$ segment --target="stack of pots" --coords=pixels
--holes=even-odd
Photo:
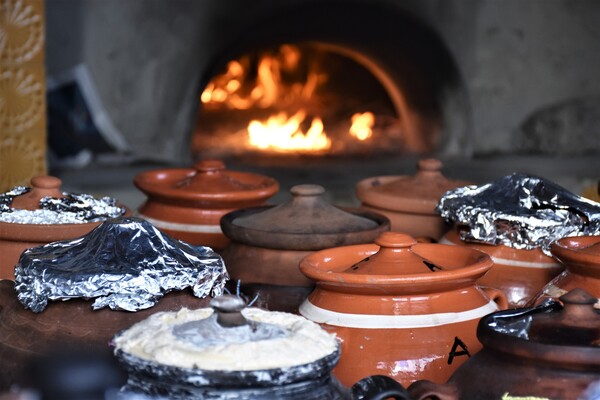
[[[236,209],[261,205],[278,192],[279,188],[278,182],[271,178],[257,174],[228,170],[221,160],[204,160],[199,162],[192,168],[181,168],[159,169],[140,173],[134,179],[134,184],[149,198],[139,209],[139,215],[169,235],[191,244],[207,246],[220,250],[227,246],[228,240],[220,228],[220,220],[222,216]]]
[[[370,243],[382,232],[389,230],[389,220],[382,215],[355,209],[342,209],[329,204],[324,198],[325,190],[321,185],[296,185],[290,189],[292,199],[279,205],[248,208],[235,211],[224,216],[221,221],[222,230],[231,242],[221,253],[233,281],[239,281],[244,293],[252,297],[259,294],[258,304],[272,310],[296,312],[299,305],[313,288],[313,282],[302,274],[298,268],[301,259],[315,251],[337,246],[362,243]]]
[[[36,224],[28,223],[16,223],[0,222],[0,279],[14,279],[14,267],[17,263],[21,254],[27,249],[56,241],[73,239],[83,236],[103,222],[49,224],[45,223]],[[40,208],[40,200],[46,197],[61,199],[65,197],[61,189],[62,181],[54,176],[37,176],[31,179],[31,190],[14,198],[11,204],[12,208],[18,210],[27,210],[32,211]],[[124,207],[125,215],[129,214],[128,210]]]
[[[365,179],[356,184],[356,195],[362,203],[361,208],[383,214],[391,220],[391,231],[406,233],[414,237],[434,241],[442,237],[444,233],[451,228],[436,211],[436,207],[441,196],[447,191],[468,184],[467,182],[448,179],[441,174],[442,163],[436,159],[421,159],[418,163],[418,170],[415,176],[378,176]]]
[[[408,235],[394,232],[385,232],[372,244],[337,247],[317,252],[303,259],[300,265],[301,272],[318,284],[300,308],[301,315],[320,324],[328,331],[336,334],[340,340],[342,349],[341,359],[334,372],[341,383],[348,384],[367,375],[387,375],[406,385],[420,379],[426,379],[441,383],[445,382],[456,368],[482,347],[476,337],[476,327],[481,317],[506,307],[506,297],[497,289],[483,288],[476,283],[492,266],[491,258],[484,253],[467,247],[420,243]]]

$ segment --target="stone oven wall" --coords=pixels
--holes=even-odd
[[[457,79],[440,93],[442,128],[437,153],[448,157],[471,157],[489,154],[532,153],[574,155],[600,151],[600,28],[600,2],[592,0],[460,0],[355,0],[351,2],[369,9],[376,3],[417,20],[438,36],[456,68]],[[199,95],[220,58],[269,14],[291,12],[298,7],[312,7],[318,13],[323,2],[308,0],[256,0],[251,2],[240,0],[127,0],[52,0],[47,7],[47,75],[55,78],[77,65],[84,64],[97,89],[107,117],[127,144],[120,149],[134,159],[179,163],[189,158],[189,143],[195,120]],[[325,3],[344,7],[348,2],[332,0]],[[356,35],[364,34],[357,25]],[[306,30],[313,29],[307,20]]]

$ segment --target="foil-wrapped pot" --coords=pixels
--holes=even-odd
[[[519,249],[529,249],[540,248],[549,256],[549,246],[555,240],[567,236],[600,235],[600,204],[574,194],[554,183],[539,177],[519,173],[515,173],[481,186],[467,186],[451,190],[445,193],[438,203],[437,210],[447,221],[459,225],[459,230],[462,240],[496,245],[500,244]]]
[[[222,258],[209,247],[195,246],[170,238],[143,219],[122,217],[104,222],[86,235],[78,239],[55,242],[26,250],[21,256],[15,270],[15,287],[20,303],[35,312],[43,312],[49,300],[67,300],[73,298],[95,299],[92,305],[93,309],[108,307],[115,310],[137,311],[151,307],[168,291],[191,288],[195,296],[200,298],[210,295],[221,295],[228,276]]]

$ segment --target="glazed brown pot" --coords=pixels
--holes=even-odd
[[[21,254],[28,248],[40,246],[55,241],[74,239],[83,236],[103,222],[103,221],[78,224],[25,224],[0,222],[0,279],[14,279],[14,267],[17,263]],[[11,205],[14,209],[33,210],[38,209],[40,200],[46,196],[60,198],[65,197],[60,189],[62,183],[59,178],[48,176],[36,176],[31,181],[31,190],[25,194],[15,197]],[[132,213],[124,206],[126,216]]]
[[[556,260],[544,254],[541,249],[517,249],[502,245],[494,245],[468,242],[461,240],[459,234],[455,229],[447,233],[439,243],[465,246],[482,251],[490,255],[494,264],[491,270],[479,280],[479,284],[496,288],[504,292],[508,300],[510,309],[524,307],[535,298],[538,293],[546,284],[563,271],[564,267]]]
[[[172,291],[159,300],[157,304],[151,308],[136,312],[116,311],[106,309],[92,310],[93,300],[73,299],[66,301],[50,302],[44,312],[36,313],[25,309],[18,299],[12,281],[2,280],[0,284],[0,358],[2,365],[0,372],[0,391],[6,390],[12,385],[26,381],[22,374],[29,361],[56,349],[65,348],[109,352],[108,344],[114,335],[120,331],[158,311],[173,311],[185,307],[192,309],[206,307],[210,299],[201,299],[194,297],[191,291]]]
[[[246,289],[250,289],[255,294],[260,288],[263,296],[261,306],[271,309],[265,297],[280,297],[277,308],[286,303],[286,291],[292,296],[287,303],[291,306],[280,311],[297,312],[297,307],[312,290],[313,282],[302,274],[298,268],[300,260],[314,251],[347,244],[370,243],[382,232],[389,230],[389,220],[382,215],[355,209],[341,209],[326,202],[324,198],[325,189],[318,185],[298,185],[291,188],[292,199],[277,206],[268,206],[243,209],[225,215],[221,221],[223,232],[232,241],[221,253],[233,282],[239,280]],[[276,291],[274,296],[269,295],[272,290]]]
[[[140,217],[144,218],[169,235],[191,244],[208,246],[218,250],[223,249],[229,242],[220,229],[220,220],[222,216],[236,209],[261,205],[278,192],[279,188],[278,182],[271,178],[257,174],[227,170],[221,160],[202,160],[192,168],[177,168],[153,170],[140,173],[134,179],[134,184],[149,198],[139,209]]]
[[[447,385],[436,385],[429,382],[417,382],[408,389],[416,400],[421,398],[451,400],[456,399],[475,400],[510,398],[534,398],[570,400],[598,398],[584,395],[591,385],[600,383],[600,313],[592,308],[597,299],[580,289],[575,289],[560,298],[565,307],[542,307],[498,312],[483,318],[479,324],[477,334],[484,346],[482,350],[462,365],[453,375]]]
[[[597,298],[596,308],[600,309],[600,236],[582,236],[578,237],[568,237],[557,240],[550,246],[550,251],[554,258],[561,262],[565,266],[565,270],[546,285],[538,295],[533,299],[532,304],[538,304],[548,298],[552,298],[556,299],[573,289],[577,288],[581,288]]]
[[[451,226],[445,222],[436,211],[436,207],[442,195],[448,190],[469,184],[468,182],[451,180],[444,177],[440,171],[443,164],[437,159],[423,159],[418,162],[418,172],[413,176],[380,176],[368,178],[360,181],[356,186],[356,193],[363,209],[383,214],[391,220],[391,231],[406,233],[416,237],[423,237],[438,240]]]
[[[408,235],[386,231],[373,244],[338,247],[317,252],[301,260],[300,269],[305,275],[316,282],[316,288],[300,308],[301,315],[321,324],[325,329],[337,335],[342,345],[342,355],[334,374],[343,383],[353,382],[359,377],[376,374],[387,375],[406,385],[420,379],[427,379],[441,383],[446,381],[457,367],[482,347],[476,337],[476,326],[481,317],[506,306],[506,299],[502,293],[494,289],[482,289],[475,282],[493,266],[490,257],[482,252],[466,247],[419,243]]]

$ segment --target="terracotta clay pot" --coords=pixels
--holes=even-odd
[[[381,215],[355,209],[342,209],[327,203],[323,197],[325,189],[318,185],[298,185],[291,188],[292,199],[280,205],[249,208],[235,211],[224,216],[221,221],[222,230],[231,242],[221,253],[232,280],[241,282],[246,294],[253,296],[260,292],[259,305],[274,310],[296,312],[299,305],[313,288],[313,282],[302,274],[298,268],[300,260],[314,251],[347,244],[370,243],[382,232],[389,230],[389,220]]]
[[[192,295],[191,291],[172,291],[159,300],[157,304],[151,308],[135,312],[115,311],[108,309],[93,310],[91,305],[94,300],[72,299],[68,301],[50,302],[44,312],[36,313],[25,309],[18,299],[12,281],[4,280],[0,282],[0,358],[2,365],[0,372],[0,391],[8,389],[11,385],[21,383],[26,379],[23,375],[25,367],[31,359],[61,348],[70,348],[93,351],[110,351],[108,344],[115,334],[124,329],[156,312],[178,310],[182,307],[193,309],[206,307],[210,299],[200,299]]]
[[[73,239],[83,236],[104,221],[99,222],[60,224],[27,224],[0,222],[0,279],[14,279],[14,267],[23,251],[29,248],[39,246],[56,241]],[[11,207],[16,209],[29,210],[39,209],[39,203],[41,199],[47,196],[55,198],[65,197],[60,189],[62,183],[60,179],[50,176],[38,176],[32,178],[30,191],[13,199]],[[126,216],[132,213],[124,206]]]
[[[579,237],[568,237],[557,240],[550,246],[550,251],[553,256],[565,266],[565,270],[546,285],[538,295],[533,299],[532,304],[538,304],[547,299],[552,298],[556,299],[573,289],[578,288],[584,289],[593,296],[599,299],[595,306],[600,310],[600,236],[581,236]]]
[[[437,385],[430,382],[419,381],[409,387],[412,397],[449,400],[458,399],[479,400],[510,398],[530,398],[576,400],[597,398],[600,388],[600,315],[593,307],[597,299],[581,289],[575,289],[560,298],[564,308],[556,302],[549,306],[498,312],[485,317],[479,323],[477,334],[484,348],[462,365],[445,385]]]
[[[387,375],[406,385],[420,379],[427,379],[441,383],[446,381],[459,366],[482,347],[476,337],[477,323],[481,317],[506,306],[506,300],[501,291],[479,287],[475,282],[493,266],[490,257],[482,252],[466,247],[424,243],[418,243],[409,235],[386,231],[373,244],[338,247],[317,252],[303,259],[300,264],[301,271],[318,285],[300,308],[301,315],[321,324],[325,329],[336,334],[341,342],[342,357],[334,372],[339,381],[346,384],[366,375],[376,374]]]
[[[517,249],[502,245],[493,245],[468,242],[461,240],[458,232],[454,230],[448,232],[440,241],[440,243],[466,246],[488,253],[495,264],[488,273],[479,280],[479,284],[499,289],[506,294],[510,308],[518,308],[526,306],[546,284],[563,271],[564,267],[559,262],[543,253],[541,249]]]
[[[221,231],[219,222],[222,216],[236,209],[261,205],[278,192],[279,188],[278,182],[271,178],[257,174],[227,170],[221,160],[202,160],[192,168],[177,168],[153,170],[140,173],[134,179],[135,186],[145,193],[148,199],[139,209],[140,217],[144,218],[169,235],[191,244],[208,246],[219,250],[225,247],[228,241]]]
[[[438,159],[423,159],[418,162],[418,172],[413,176],[380,176],[368,178],[361,181],[356,185],[356,195],[362,203],[361,208],[383,214],[391,220],[391,231],[407,233],[415,237],[424,237],[436,240],[452,227],[445,222],[435,210],[439,200],[446,191],[470,184],[467,182],[451,180],[444,177],[440,172],[442,164]]]

